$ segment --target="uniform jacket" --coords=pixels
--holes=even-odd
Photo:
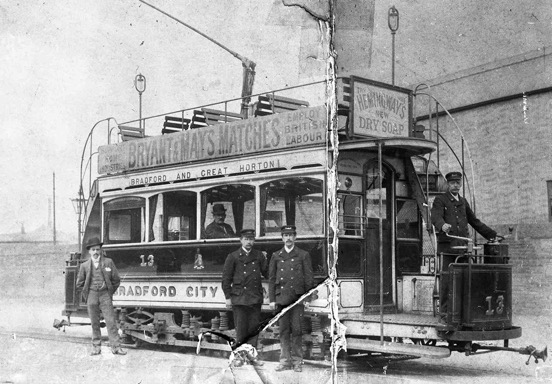
[[[262,276],[267,277],[268,263],[264,254],[260,251],[253,249],[247,254],[240,246],[240,249],[229,254],[226,259],[223,271],[222,282],[222,288],[227,300],[231,298],[233,305],[249,305],[262,304],[263,299]]]
[[[99,268],[102,273],[110,295],[113,295],[120,285],[120,277],[118,272],[112,259],[101,256],[100,255]],[[82,294],[85,300],[87,300],[92,277],[91,270],[94,266],[91,257],[81,264],[79,270],[76,286],[78,289],[82,288]]]
[[[462,237],[469,237],[469,233],[468,224],[472,226],[477,232],[487,239],[496,237],[496,232],[480,221],[475,215],[471,209],[466,199],[460,196],[458,201],[454,198],[450,192],[436,196],[431,211],[431,221],[438,232],[438,241],[441,243],[451,242],[451,240],[457,240],[449,238],[441,229],[445,223],[452,225],[449,234]]]
[[[311,259],[309,253],[295,246],[289,255],[284,248],[272,254],[270,262],[269,271],[269,296],[270,302],[274,302],[281,305],[287,305],[295,301],[301,295],[313,288],[313,273]]]

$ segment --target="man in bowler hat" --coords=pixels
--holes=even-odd
[[[251,229],[243,229],[240,233],[241,247],[227,256],[223,270],[222,287],[226,300],[226,307],[232,308],[237,341],[238,344],[247,343],[256,348],[257,344],[257,337],[256,332],[261,320],[261,308],[263,300],[262,276],[267,277],[268,263],[264,253],[253,248],[255,240],[255,231]],[[264,365],[257,358],[250,361],[255,365]]]
[[[313,271],[309,253],[295,246],[296,236],[296,226],[287,225],[281,228],[281,233],[284,247],[271,256],[269,268],[269,297],[271,309],[275,309],[279,312],[287,306],[293,303],[303,294],[313,288]],[[279,320],[280,341],[281,347],[280,362],[275,371],[280,371],[292,369],[297,372],[301,372],[303,360],[301,323],[304,313],[304,303],[299,303],[286,312]]]
[[[230,225],[224,222],[226,215],[226,210],[223,204],[214,204],[212,211],[213,221],[205,228],[204,237],[209,239],[220,238],[227,238],[236,236],[234,231]]]
[[[100,313],[103,314],[107,327],[110,346],[113,354],[126,355],[126,351],[121,350],[115,312],[112,301],[112,297],[114,293],[118,288],[120,284],[120,279],[119,274],[112,260],[103,255],[102,246],[103,244],[97,236],[87,240],[86,247],[91,257],[80,265],[76,286],[78,289],[82,289],[82,295],[87,304],[88,313],[91,321],[92,331],[92,339],[93,349],[90,355],[100,355],[101,349]]]
[[[451,172],[445,175],[447,182],[448,190],[446,193],[436,196],[431,209],[431,222],[436,227],[438,241],[437,248],[438,255],[443,255],[442,259],[441,272],[447,272],[449,268],[449,264],[454,262],[456,257],[464,251],[460,249],[454,249],[453,247],[466,245],[467,241],[446,236],[448,235],[470,238],[468,224],[472,226],[476,231],[488,240],[493,239],[497,237],[497,233],[479,220],[471,209],[467,200],[459,194],[462,184],[462,180],[463,176],[461,172]],[[448,280],[446,275],[441,277],[440,302],[440,312],[442,317],[446,316],[448,297]]]

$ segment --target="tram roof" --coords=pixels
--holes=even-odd
[[[400,150],[410,154],[411,155],[422,155],[431,153],[437,150],[437,143],[434,141],[418,138],[406,137],[404,138],[369,138],[344,141],[340,141],[339,147],[340,151],[357,150],[371,150],[376,149],[381,142],[382,146],[382,151],[385,153],[391,150]]]

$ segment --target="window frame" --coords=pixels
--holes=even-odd
[[[281,231],[272,231],[268,232],[262,230],[262,222],[266,208],[263,212],[261,205],[261,200],[262,188],[269,183],[284,179],[303,178],[308,178],[320,181],[321,183],[321,194],[322,218],[323,216],[322,227],[320,233],[314,234],[306,234],[299,228],[297,228],[297,238],[301,238],[324,237],[326,233],[327,223],[327,208],[325,203],[327,199],[326,180],[325,174],[317,173],[296,173],[298,174],[284,175],[280,175],[262,180],[258,180],[256,187],[259,194],[258,203],[259,206],[258,211],[258,224],[257,232],[258,234],[257,239],[270,239],[281,238]],[[268,196],[267,198],[267,206],[268,204]]]
[[[147,225],[148,210],[148,200],[146,197],[133,195],[127,196],[117,196],[110,199],[105,199],[102,201],[101,226],[102,230],[101,230],[103,242],[107,245],[136,244],[140,244],[145,242],[147,237],[147,233],[146,229]],[[132,222],[133,219],[131,215],[131,223],[130,234],[131,238],[129,241],[123,240],[111,240],[109,236],[109,222],[107,218],[108,212],[113,212],[129,210],[129,211],[135,209],[140,209],[140,214],[138,218],[140,225],[139,231],[140,233],[138,242],[132,240],[133,233]],[[130,204],[130,207],[124,207],[122,203],[120,207],[109,207],[110,203],[115,205],[125,200],[130,200],[132,199],[137,201],[133,204]],[[138,204],[138,200],[142,200],[142,205]]]

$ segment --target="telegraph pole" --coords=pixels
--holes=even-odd
[[[56,244],[56,215],[55,200],[56,202],[55,195],[55,172],[53,172],[53,242],[55,246]]]

